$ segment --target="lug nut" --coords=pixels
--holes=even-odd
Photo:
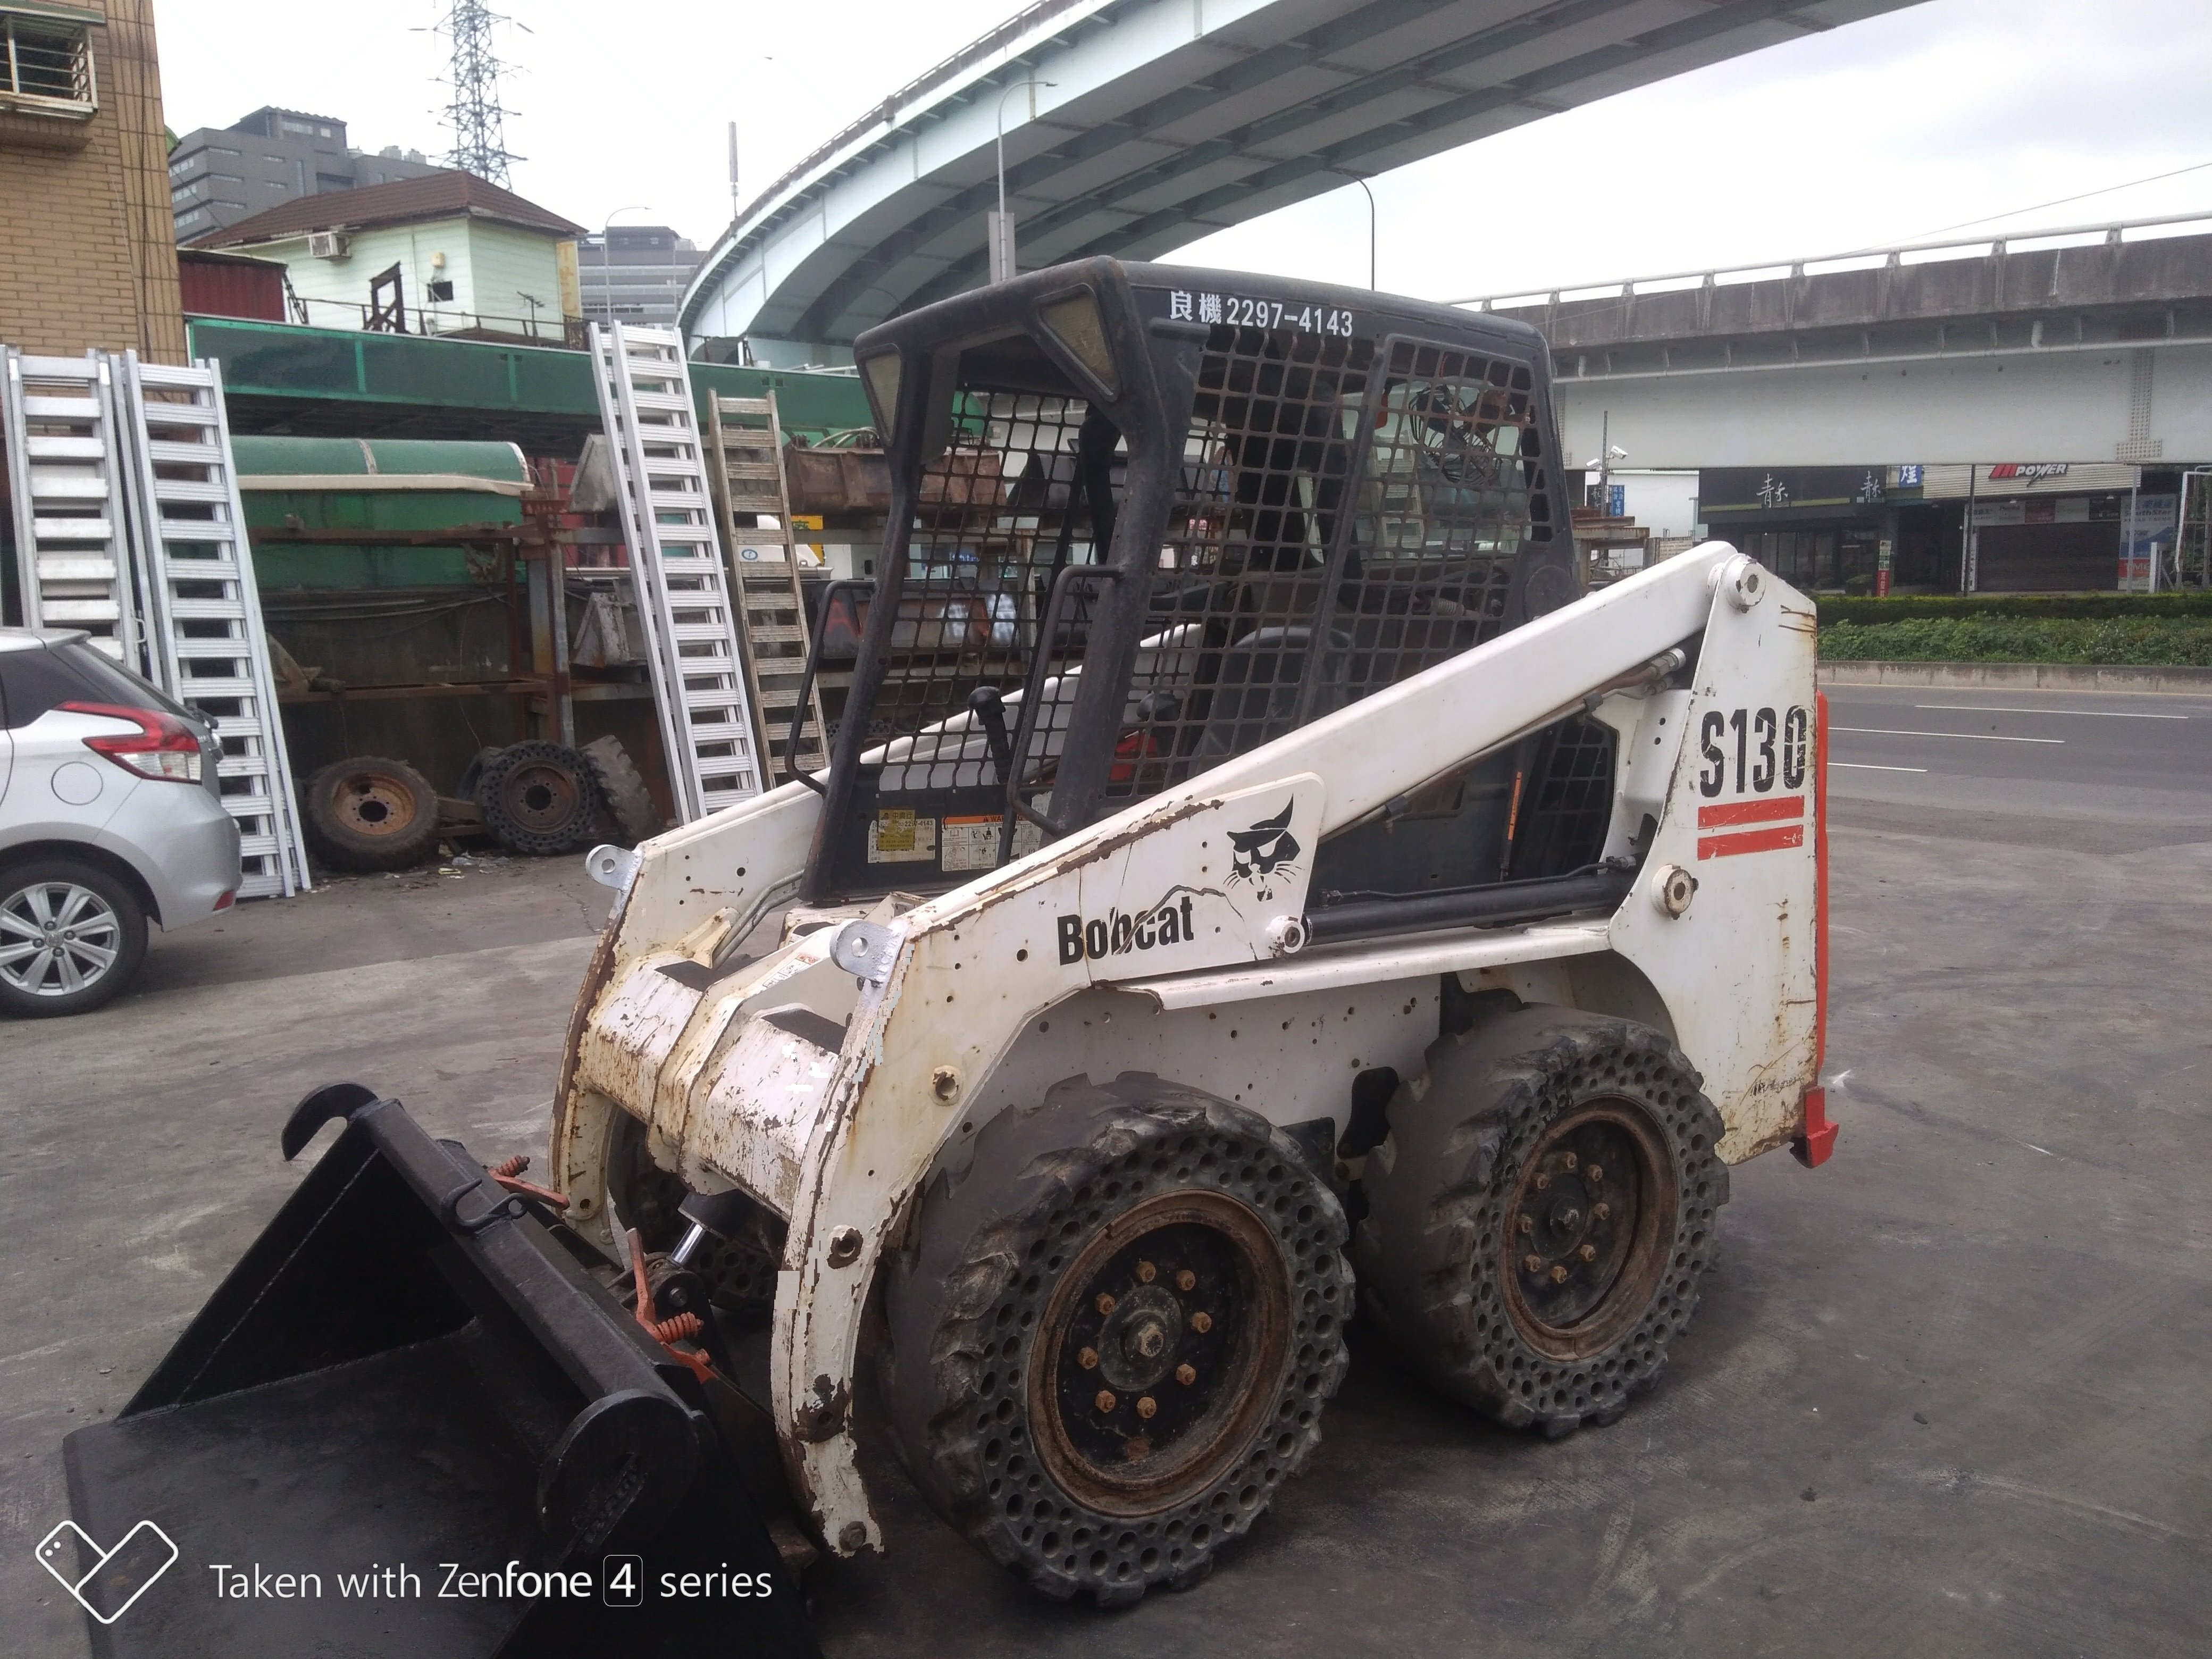
[[[1202,1335],[1211,1330],[1213,1322],[1209,1314],[1204,1311],[1199,1311],[1192,1315],[1190,1321],[1191,1328]]]
[[[1103,1413],[1110,1413],[1115,1409],[1117,1402],[1115,1395],[1112,1392],[1106,1390],[1100,1390],[1096,1396],[1094,1403],[1097,1410]]]
[[[1568,1151],[1564,1153],[1563,1159],[1565,1168],[1570,1171],[1575,1170],[1577,1163],[1577,1156],[1572,1151]]]
[[[1102,1316],[1109,1316],[1116,1306],[1115,1298],[1110,1294],[1103,1292],[1097,1297],[1095,1305],[1098,1313]]]
[[[1595,1246],[1586,1243],[1580,1248],[1578,1254],[1581,1259],[1585,1262],[1594,1261],[1597,1253]]]
[[[1586,1167],[1585,1173],[1587,1179],[1593,1182],[1601,1182],[1603,1178],[1603,1172],[1601,1166],[1594,1163]]]
[[[1197,1281],[1195,1273],[1185,1268],[1176,1275],[1176,1285],[1180,1290],[1186,1292],[1194,1290]]]
[[[1533,1218],[1524,1212],[1518,1218],[1517,1229],[1522,1234],[1528,1234],[1533,1231]]]
[[[1537,1191],[1547,1190],[1550,1184],[1550,1176],[1545,1173],[1539,1173],[1534,1179],[1534,1186]]]
[[[1177,1366],[1175,1374],[1177,1382],[1184,1386],[1189,1386],[1194,1383],[1197,1374],[1194,1367],[1186,1362]]]
[[[1550,1278],[1553,1284],[1564,1284],[1569,1276],[1568,1269],[1563,1265],[1555,1265],[1551,1270]]]
[[[1136,1276],[1140,1283],[1150,1284],[1157,1278],[1157,1269],[1152,1262],[1140,1261],[1136,1268]]]
[[[1542,1259],[1538,1255],[1532,1254],[1524,1258],[1524,1269],[1533,1274],[1540,1273],[1542,1268]]]
[[[1136,1409],[1140,1419],[1149,1419],[1156,1413],[1158,1407],[1156,1401],[1152,1396],[1142,1396],[1137,1401]]]
[[[1085,1369],[1094,1369],[1099,1364],[1099,1357],[1096,1350],[1091,1347],[1085,1346],[1081,1349],[1077,1356],[1079,1364]]]
[[[1602,1202],[1592,1205],[1591,1212],[1592,1218],[1598,1221],[1608,1220],[1610,1214],[1609,1205]]]

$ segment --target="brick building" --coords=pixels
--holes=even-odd
[[[166,165],[161,100],[151,0],[0,0],[0,340],[34,352],[75,355],[89,347],[133,349],[158,362],[182,362],[185,347]]]

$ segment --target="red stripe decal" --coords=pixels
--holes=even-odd
[[[1705,837],[1697,842],[1698,855],[1701,860],[1717,856],[1728,856],[1802,846],[1804,840],[1804,826],[1798,824]]]
[[[1805,800],[1802,794],[1699,807],[1698,826],[1701,830],[1730,825],[1799,819],[1804,817]]]

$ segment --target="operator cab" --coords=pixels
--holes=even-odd
[[[831,590],[823,612],[861,616],[863,637],[837,728],[807,897],[817,903],[947,890],[1579,597],[1542,337],[1522,324],[1416,301],[1266,277],[1100,259],[1030,273],[887,323],[860,337],[854,354],[889,453],[893,503],[874,583]],[[1314,890],[1322,898],[1334,866],[1358,870],[1359,896],[1440,891],[1579,867],[1595,857],[1609,809],[1612,732],[1577,719],[1486,760],[1322,848]]]

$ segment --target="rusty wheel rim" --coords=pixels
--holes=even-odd
[[[567,826],[575,813],[580,792],[574,777],[562,767],[534,762],[518,768],[500,784],[501,805],[508,817],[526,831],[541,834],[556,833]]]
[[[413,824],[418,810],[413,792],[398,779],[380,773],[363,772],[348,775],[339,782],[333,801],[336,816],[349,832],[373,838],[401,835]]]
[[[1291,1271],[1273,1232],[1249,1207],[1223,1193],[1182,1191],[1160,1194],[1114,1218],[1091,1237],[1059,1279],[1031,1355],[1028,1389],[1035,1447],[1047,1471],[1070,1495],[1107,1514],[1152,1514],[1202,1492],[1235,1465],[1276,1401],[1291,1322]]]
[[[1639,1320],[1662,1276],[1680,1208],[1679,1184],[1658,1128],[1642,1109],[1626,1099],[1608,1097],[1583,1103],[1550,1125],[1528,1153],[1504,1215],[1500,1270],[1508,1315],[1528,1345],[1550,1358],[1581,1358],[1605,1349]]]

